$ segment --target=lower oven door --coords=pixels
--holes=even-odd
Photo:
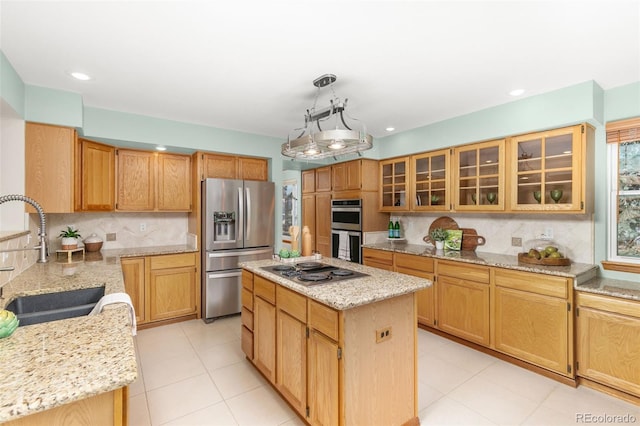
[[[332,230],[331,249],[333,258],[339,258],[340,252],[340,236],[343,232],[347,237],[347,242],[349,250],[349,257],[351,262],[358,263],[362,263],[362,250],[361,246],[362,242],[362,232],[350,231]]]
[[[241,309],[242,273],[241,269],[230,270],[215,272],[207,272],[203,302],[204,306],[204,314],[205,320],[228,315],[240,313]]]

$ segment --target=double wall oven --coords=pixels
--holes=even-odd
[[[332,257],[345,259],[355,263],[362,263],[362,199],[335,199],[331,201],[331,243]]]

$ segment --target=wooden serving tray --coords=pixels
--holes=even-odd
[[[429,228],[428,233],[423,239],[426,243],[436,244],[430,238],[431,233],[434,229],[441,228],[448,230],[463,230],[461,251],[474,251],[478,245],[484,245],[486,241],[484,237],[477,235],[477,230],[470,228],[460,228],[455,220],[449,217],[445,216],[433,221]]]
[[[527,253],[518,253],[518,261],[524,263],[541,265],[554,266],[567,266],[571,264],[570,258],[544,258],[538,259],[529,257]]]

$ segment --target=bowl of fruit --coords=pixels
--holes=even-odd
[[[524,246],[525,252],[517,254],[519,262],[533,264],[556,266],[566,266],[571,264],[566,248],[563,247],[555,241],[547,239],[537,239],[526,242]]]

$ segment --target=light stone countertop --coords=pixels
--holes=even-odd
[[[0,375],[2,382],[0,389],[0,423],[120,388],[135,381],[138,374],[128,309],[122,304],[107,305],[101,314],[74,318],[20,327],[8,338],[0,339]],[[19,296],[57,292],[75,289],[105,286],[105,294],[125,291],[119,259],[123,257],[192,252],[197,251],[184,245],[172,246],[117,250],[105,250],[95,253],[87,253],[84,261],[75,261],[71,263],[57,263],[55,255],[49,256],[49,262],[44,264],[36,263],[4,286],[4,299],[0,299],[0,309]]]
[[[338,310],[347,310],[355,307],[372,303],[417,291],[431,286],[432,282],[426,279],[383,270],[337,259],[324,257],[318,262],[368,274],[370,276],[338,281],[334,283],[330,282],[306,286],[295,282],[285,277],[261,269],[261,267],[276,265],[283,263],[275,260],[263,260],[240,263],[242,267],[256,274]],[[310,261],[306,258],[300,258],[300,261]],[[289,260],[288,264],[293,264]]]
[[[364,247],[443,259],[450,259],[464,262],[544,274],[574,278],[574,290],[595,293],[603,295],[640,301],[640,282],[596,277],[598,266],[591,264],[573,263],[568,266],[550,266],[519,263],[517,256],[506,255],[468,251],[437,251],[434,247],[411,244],[403,244],[384,242],[383,243],[362,245]]]

